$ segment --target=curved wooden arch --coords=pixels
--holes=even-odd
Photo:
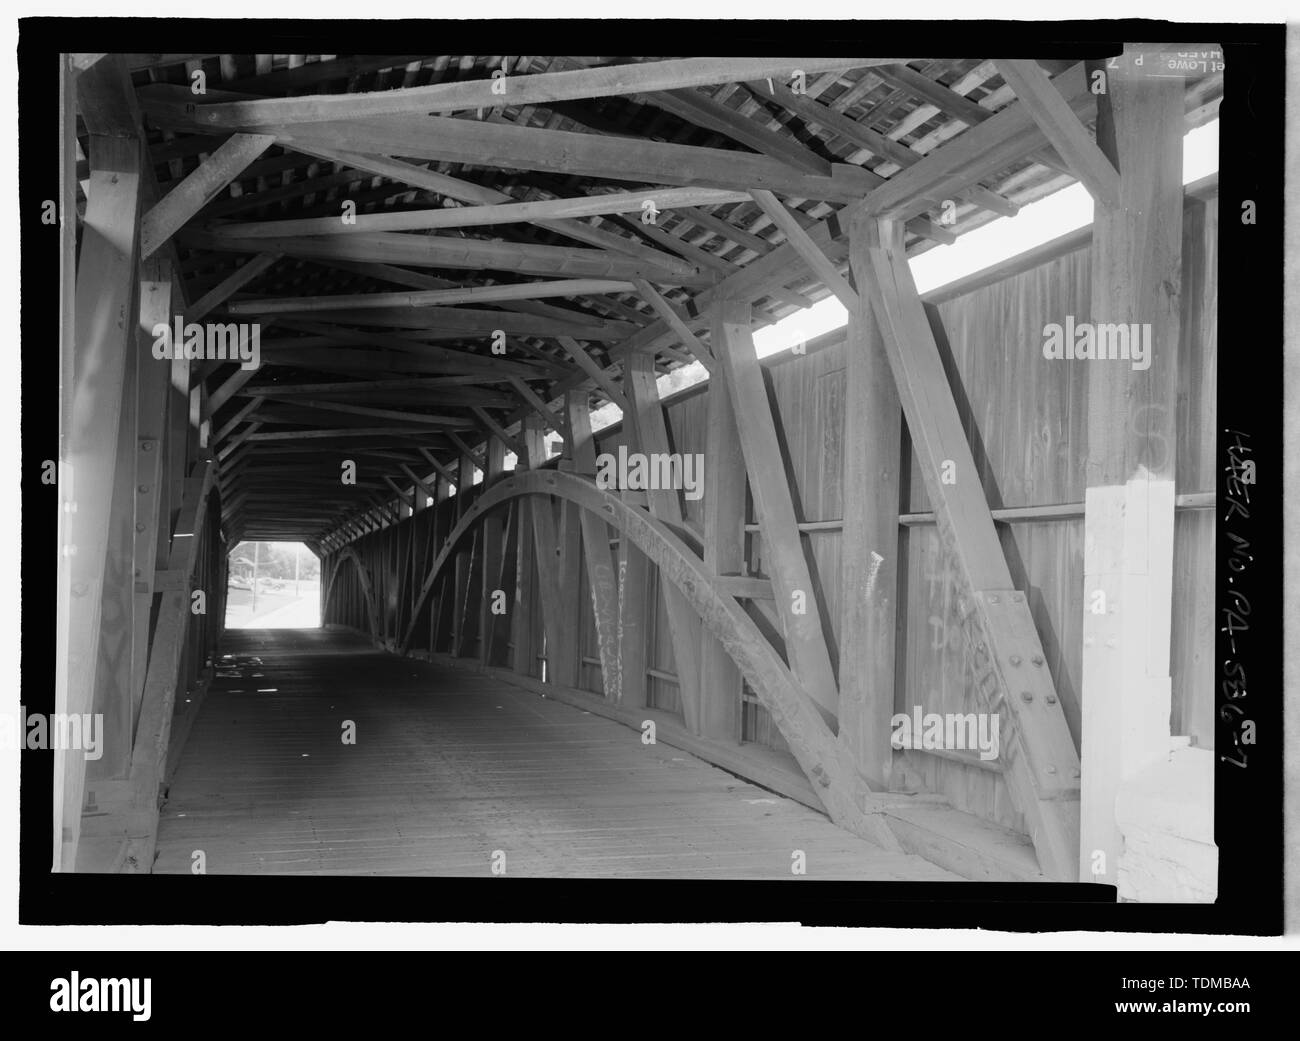
[[[366,605],[368,622],[372,639],[379,640],[378,616],[366,568],[355,550],[350,544],[337,551],[337,556],[341,558],[333,569],[322,602],[322,623],[330,601],[330,596],[345,561],[350,559],[356,570]]]
[[[492,484],[470,506],[444,542],[427,575],[412,613],[414,620],[444,567],[453,558],[456,543],[491,511],[516,498],[531,495],[556,496],[593,513],[628,538],[659,567],[660,574],[678,588],[735,663],[773,719],[834,822],[893,851],[900,848],[885,822],[877,813],[864,811],[858,780],[850,759],[812,701],[795,681],[786,664],[732,594],[719,590],[701,559],[672,528],[583,477],[567,472],[546,470],[521,472]],[[398,651],[405,653],[414,629],[413,620],[403,635]]]

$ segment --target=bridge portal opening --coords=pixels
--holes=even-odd
[[[240,541],[229,554],[225,624],[227,628],[244,629],[294,628],[320,628],[320,559],[302,542]]]

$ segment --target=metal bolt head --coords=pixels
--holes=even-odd
[[[1017,592],[1012,595],[1012,601],[1018,603],[1022,602],[1024,598],[1022,593]]]
[[[1057,768],[1053,765],[1046,765],[1046,772],[1049,774],[1054,774],[1057,772]]]
[[[998,596],[994,595],[989,598],[990,604],[998,604],[1000,599]]]
[[[1021,696],[1023,702],[1027,703],[1031,703],[1033,699],[1032,693],[1028,691],[1022,691]]]
[[[1021,657],[1018,655],[1011,655],[1009,659],[1011,665],[1015,666],[1019,666],[1022,661]]]
[[[1035,654],[1031,658],[1032,664],[1037,667],[1042,667],[1044,663],[1043,656]]]
[[[1057,704],[1057,699],[1055,695],[1046,695],[1046,702],[1049,704]]]
[[[147,452],[153,450],[154,446],[154,442],[146,440],[141,445],[142,450]]]
[[[147,493],[150,487],[146,484],[141,484],[137,486],[137,491],[142,494]]]

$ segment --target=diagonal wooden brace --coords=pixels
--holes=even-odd
[[[866,245],[872,275],[869,291],[926,489],[934,505],[938,531],[946,553],[953,562],[978,696],[1010,724],[1004,775],[1014,805],[1023,814],[1044,873],[1053,879],[1074,880],[1077,876],[1077,851],[1079,842],[1078,757],[1048,669],[1040,641],[1022,592],[1015,590],[961,419],[903,250],[901,223],[883,219]],[[940,478],[945,472],[957,475],[952,484]]]
[[[977,695],[985,711],[1002,713],[999,757],[1004,767],[1021,752],[1026,757],[1033,791],[1039,799],[1077,799],[1079,795],[1079,758],[1068,730],[1057,725],[1060,712],[1057,693],[1046,663],[1025,594],[1017,590],[977,591],[970,602],[963,601],[962,624],[975,670]]]

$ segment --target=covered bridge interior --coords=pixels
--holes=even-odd
[[[55,871],[192,871],[199,850],[209,872],[1098,880],[1145,899],[1124,787],[1168,774],[1172,751],[1212,750],[1210,647],[1217,197],[1213,181],[1183,190],[1182,137],[1217,114],[1223,73],[1153,76],[1134,47],[1079,59],[729,58],[71,53],[63,68],[64,437],[60,460],[60,585],[59,711],[103,713],[103,756],[56,752]],[[229,551],[241,540],[301,540],[322,559],[322,629],[222,632]],[[908,261],[1078,181],[1094,196],[1093,227],[923,297]],[[999,748],[897,747],[898,721],[938,713],[996,721]],[[753,334],[833,294],[848,311],[848,327],[761,359]],[[1050,356],[1043,341],[1051,323],[1124,325],[1123,357]],[[706,376],[665,400],[661,376],[690,365]],[[1179,899],[1205,899],[1183,871]]]

